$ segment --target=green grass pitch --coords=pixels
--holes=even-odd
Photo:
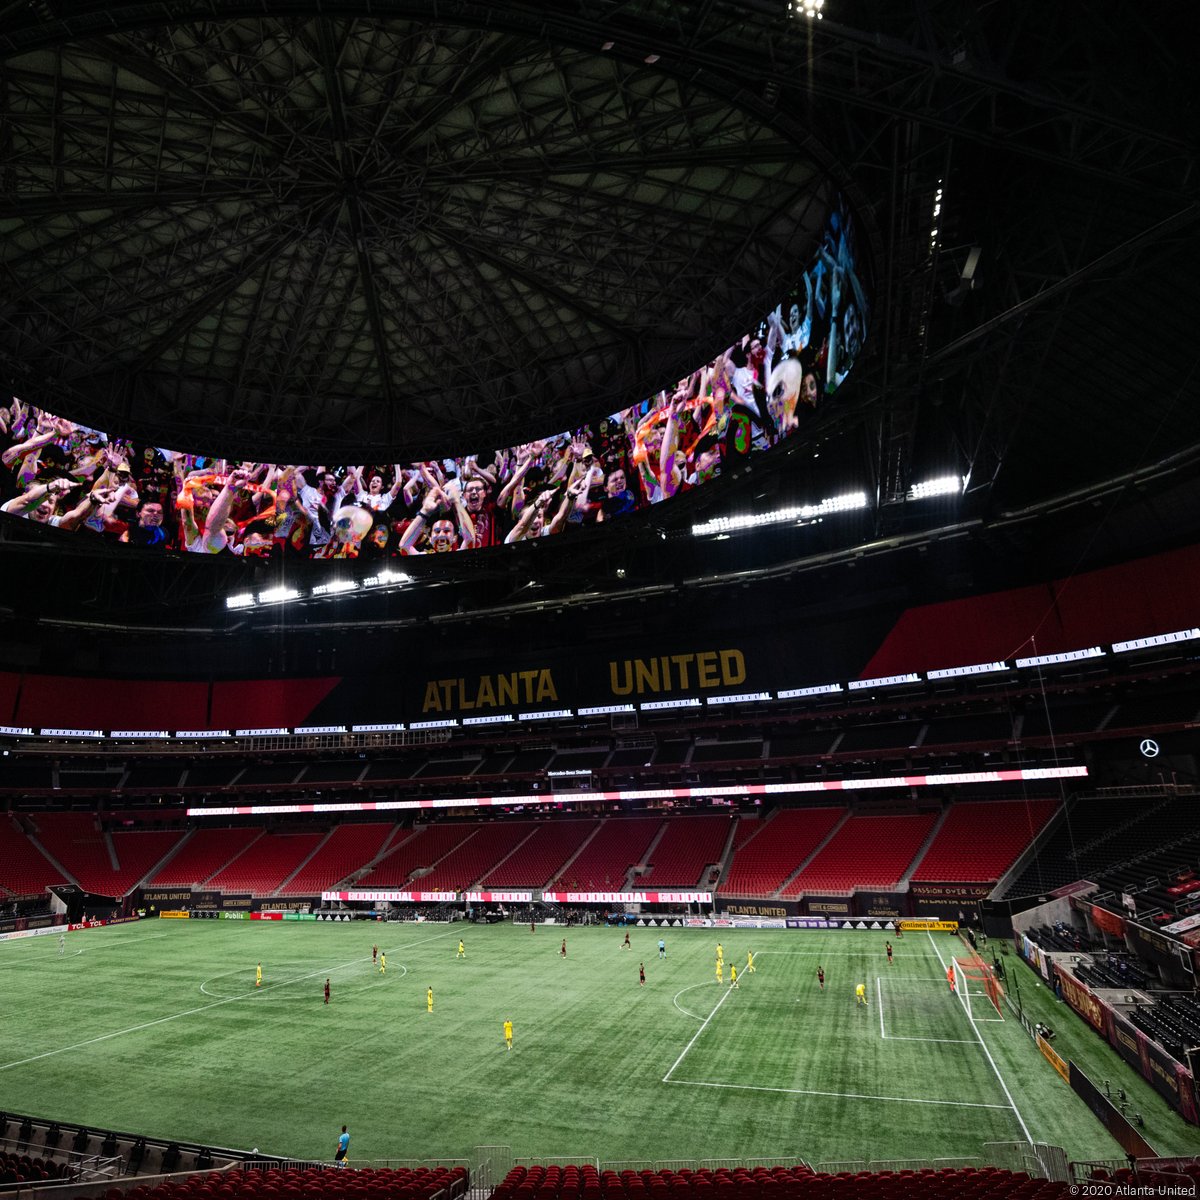
[[[667,959],[657,958],[658,929],[633,928],[628,951],[617,929],[415,924],[156,921],[69,934],[62,956],[55,936],[0,943],[0,1091],[5,1109],[70,1122],[299,1157],[330,1157],[342,1123],[351,1127],[351,1162],[401,1158],[469,1158],[478,1144],[505,1143],[519,1156],[595,1156],[607,1161],[799,1155],[811,1161],[979,1156],[985,1142],[1032,1139],[1064,1145],[1073,1158],[1120,1157],[1116,1146],[1011,1019],[1002,1023],[984,996],[952,997],[942,964],[963,947],[950,935],[907,934],[888,967],[882,933],[666,929]],[[1127,1087],[1159,1152],[1199,1152],[1200,1138],[1010,955],[1010,971],[1021,969],[1025,1008],[1061,1031],[1057,1044],[1094,1075]],[[371,967],[372,941],[387,951],[387,975]],[[725,945],[725,984],[716,984],[716,941]],[[514,1049],[505,1051],[503,1020],[514,1022]],[[728,989],[728,964],[739,965],[739,990]],[[866,984],[868,1004],[856,1006],[854,988]],[[756,973],[743,971],[748,950],[755,951]],[[817,987],[817,963],[826,968],[825,992]],[[261,960],[265,980],[255,989],[255,966]],[[426,988],[434,990],[434,1012],[426,1012]],[[327,975],[333,1002],[321,1000]],[[467,958],[455,957],[460,934]]]

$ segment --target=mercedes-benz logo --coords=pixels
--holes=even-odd
[[[1145,757],[1150,758],[1158,757],[1160,750],[1159,744],[1155,740],[1150,738],[1141,740],[1140,747],[1141,754]]]

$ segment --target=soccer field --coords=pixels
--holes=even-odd
[[[1001,1021],[985,996],[953,997],[943,967],[962,944],[948,935],[908,934],[888,967],[882,933],[666,929],[667,959],[657,958],[658,929],[633,929],[630,950],[617,929],[410,924],[148,921],[69,935],[63,956],[54,936],[0,943],[0,1091],[5,1109],[65,1121],[297,1157],[331,1157],[336,1131],[350,1125],[353,1160],[471,1156],[476,1145],[504,1143],[518,1156],[595,1156],[610,1161],[799,1155],[810,1161],[979,1156],[985,1143],[1031,1139],[1064,1145],[1073,1159],[1120,1156],[1115,1143],[1039,1054],[1015,1020]],[[1197,1151],[1200,1138],[1112,1057],[1098,1068],[1134,1091],[1159,1151]],[[725,945],[725,984],[717,985],[714,969],[717,940]],[[388,954],[386,975],[370,963],[373,940]],[[514,1023],[514,1049],[506,1052],[501,1029],[506,1018]],[[739,966],[739,989],[728,989],[728,964]],[[1089,1055],[1107,1049],[1084,1029]],[[864,982],[869,1003],[857,1006],[853,990]],[[1054,1024],[1079,1023],[1060,1006]],[[818,962],[827,972],[824,993],[817,986]],[[331,980],[332,1002],[322,1003],[325,977]],[[757,970],[743,971],[751,949]]]

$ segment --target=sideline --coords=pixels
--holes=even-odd
[[[1008,1105],[1014,1113],[1028,1143],[1032,1145],[1034,1141],[1024,1120],[1016,1105],[1005,1081],[999,1070],[989,1049],[980,1032],[965,1000],[959,995],[959,1001],[980,1046],[984,1052],[1008,1101]],[[926,931],[935,953],[945,969],[947,965],[932,937],[931,931]]]

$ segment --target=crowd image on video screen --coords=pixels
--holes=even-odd
[[[0,412],[0,512],[13,517],[151,550],[244,557],[385,558],[464,551],[564,534],[622,518],[715,480],[739,460],[765,451],[797,431],[832,399],[863,347],[869,315],[859,274],[854,223],[846,207],[838,205],[827,221],[815,260],[789,295],[751,330],[685,377],[642,402],[590,424],[524,444],[424,462],[282,465],[206,457],[139,443],[72,422],[14,397]]]

